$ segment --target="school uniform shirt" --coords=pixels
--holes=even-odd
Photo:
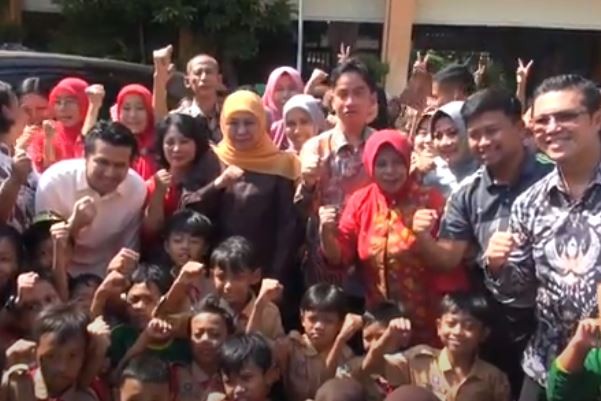
[[[258,332],[259,332],[269,339],[273,340],[285,335],[285,334],[279,309],[274,303],[270,302],[264,306],[259,325]],[[252,312],[252,310],[256,302],[256,296],[253,294],[251,299],[240,313],[235,316],[235,322],[236,326],[240,332],[245,332],[248,321]]]
[[[86,273],[91,273],[101,277],[105,276],[108,263],[121,248],[125,247],[137,250],[139,243],[138,239],[144,201],[146,196],[146,188],[143,180],[137,173],[130,169],[125,178],[114,192],[101,196],[89,186],[86,176],[85,159],[72,159],[55,163],[42,174],[38,183],[35,202],[36,214],[43,212],[52,212],[68,220],[76,201],[86,196],[90,196],[95,200],[96,216],[90,226],[81,230],[76,239],[69,274],[75,276]]]
[[[287,370],[283,375],[283,379],[286,396],[288,401],[305,401],[314,397],[316,392],[322,384],[331,378],[326,373],[326,360],[327,354],[320,354],[315,348],[307,336],[295,331],[288,334],[291,345],[291,349],[288,361]],[[353,357],[353,353],[349,347],[345,345],[340,358],[337,362],[338,366],[343,365]]]
[[[44,379],[42,375],[41,369],[37,368],[30,373],[33,381],[34,394],[37,400],[42,401],[99,401],[99,397],[97,395],[91,388],[85,389],[78,389],[75,385],[71,387],[58,397],[53,398],[49,396],[47,387]]]
[[[175,401],[206,401],[210,393],[224,393],[223,382],[219,373],[210,375],[200,368],[196,363],[192,362],[191,364],[185,365],[174,365],[172,368],[172,383]]]
[[[464,379],[460,379],[454,372],[446,349],[439,350],[425,345],[420,345],[401,353],[390,355],[385,359],[386,364],[384,376],[391,382],[410,384],[425,388],[432,392],[443,401],[509,401],[511,397],[510,386],[506,375],[494,366],[476,357],[470,372]]]
[[[368,401],[382,401],[392,392],[398,387],[407,383],[404,378],[399,375],[386,375],[383,371],[381,375],[377,373],[371,374],[366,374],[362,372],[362,364],[365,356],[358,356],[353,358],[337,369],[336,376],[340,378],[352,378],[358,381],[364,389],[366,393]],[[385,360],[391,357],[388,355],[384,355]]]
[[[599,166],[580,200],[572,200],[557,168],[517,198],[511,212],[509,231],[514,234],[517,243],[510,255],[507,264],[490,277],[498,287],[498,291],[506,296],[510,301],[521,305],[525,300],[536,306],[537,327],[526,348],[522,365],[526,374],[542,386],[546,385],[547,372],[556,356],[564,349],[575,330],[579,321],[586,318],[597,316],[597,285],[601,280],[601,179],[601,166]]]

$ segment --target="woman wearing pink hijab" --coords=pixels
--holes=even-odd
[[[304,89],[304,85],[300,73],[293,68],[284,66],[277,68],[270,74],[262,100],[264,106],[268,112],[270,119],[270,134],[275,145],[283,150],[287,149],[289,145],[285,133],[285,123],[283,119],[283,109],[285,104],[292,96],[302,93]]]

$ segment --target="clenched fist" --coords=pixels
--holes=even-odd
[[[484,255],[488,268],[494,272],[499,271],[507,262],[510,254],[515,247],[516,242],[514,236],[511,232],[504,232],[498,231],[493,234],[490,239]]]
[[[416,235],[425,234],[429,234],[432,230],[438,219],[438,214],[435,210],[431,209],[421,209],[416,211],[413,217],[412,230]]]

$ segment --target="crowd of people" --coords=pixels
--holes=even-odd
[[[155,51],[153,88],[133,83],[121,89],[116,99],[106,99],[103,86],[70,76],[49,89],[40,77],[29,77],[17,89],[0,81],[0,361],[3,371],[0,401],[218,401],[422,401],[587,401],[601,398],[601,323],[599,316],[601,261],[601,93],[593,82],[575,74],[547,77],[528,101],[525,89],[531,63],[519,62],[517,94],[495,87],[477,88],[481,80],[464,65],[452,64],[433,74],[420,54],[404,93],[388,98],[361,61],[345,56],[329,74],[317,69],[306,84],[295,68],[279,67],[271,74],[262,97],[250,90],[234,89],[226,95],[217,59],[204,54],[193,57],[186,66],[186,84],[190,94],[172,111],[166,106],[172,47]],[[110,106],[111,121],[98,119],[103,106]]]

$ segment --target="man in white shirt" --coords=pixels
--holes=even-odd
[[[109,261],[122,247],[138,249],[138,237],[146,191],[145,183],[137,173],[130,169],[131,162],[137,155],[137,142],[130,130],[120,123],[100,121],[85,137],[85,159],[65,160],[54,164],[43,173],[39,181],[36,194],[36,213],[51,212],[61,216],[66,220],[75,243],[68,274],[75,276],[86,273],[92,273],[104,278]]]

